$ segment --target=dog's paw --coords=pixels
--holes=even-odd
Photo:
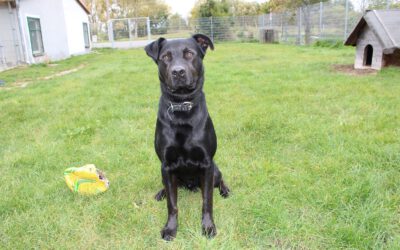
[[[154,199],[158,201],[162,201],[166,196],[165,190],[163,189],[161,189],[154,197]]]
[[[204,234],[207,238],[211,238],[215,237],[217,233],[215,225],[211,225],[213,226],[203,226],[202,228],[203,236]]]
[[[161,235],[162,239],[166,240],[167,241],[171,241],[176,237],[177,229],[175,228],[164,227],[161,231]]]
[[[203,221],[202,226],[202,231],[203,235],[204,235],[208,238],[213,238],[217,233],[215,224],[213,222],[205,223]]]
[[[227,186],[223,185],[225,186],[220,187],[219,191],[220,195],[224,198],[228,198],[230,194],[231,191],[230,190]]]

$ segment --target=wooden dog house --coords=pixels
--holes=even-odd
[[[400,66],[400,10],[370,10],[365,13],[349,36],[345,42],[346,45],[356,46],[356,54],[354,68],[359,69],[363,69],[370,68],[379,70],[383,67],[390,65],[395,65]]]

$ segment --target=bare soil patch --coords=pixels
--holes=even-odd
[[[336,65],[332,65],[332,70],[336,72],[348,75],[360,76],[367,75],[376,75],[378,71],[379,70],[369,69],[354,69],[354,65],[350,64],[352,65],[334,64]]]
[[[18,81],[13,83],[8,87],[1,87],[0,90],[10,90],[16,88],[24,88],[35,81],[40,80],[49,80],[54,78],[57,77],[63,76],[77,71],[85,67],[86,66],[82,64],[77,67],[67,70],[62,71],[54,74],[42,77],[40,77],[36,79],[30,79],[23,81]]]

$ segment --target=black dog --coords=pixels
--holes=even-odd
[[[203,234],[212,238],[216,233],[216,228],[213,219],[213,187],[218,187],[222,197],[228,197],[230,190],[223,182],[222,175],[213,160],[217,147],[216,134],[206,106],[205,96],[202,90],[204,81],[204,69],[202,61],[208,48],[214,49],[213,42],[206,36],[199,33],[188,39],[170,40],[160,38],[145,47],[146,54],[153,59],[158,66],[161,91],[155,137],[155,150],[161,162],[162,182],[165,187],[154,196],[158,201],[167,197],[168,219],[160,234],[164,240],[171,240],[176,236],[177,226],[177,187],[185,187],[195,192],[199,186],[201,188],[203,201],[202,212],[202,224]]]

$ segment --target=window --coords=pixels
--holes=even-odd
[[[88,24],[87,23],[83,23],[83,30],[84,40],[85,48],[89,48],[90,47],[89,36]]]
[[[30,37],[32,52],[33,56],[38,56],[43,54],[45,52],[44,51],[41,28],[40,23],[40,18],[35,18],[29,17],[27,18]]]

